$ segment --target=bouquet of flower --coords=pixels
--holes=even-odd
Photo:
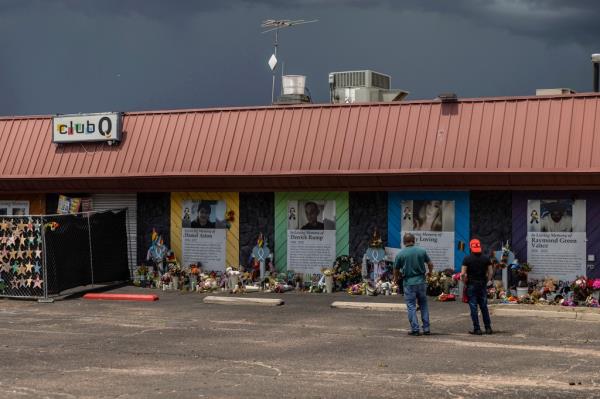
[[[338,256],[335,260],[333,265],[333,269],[337,272],[345,271],[349,271],[355,263],[354,259],[352,257],[345,255],[341,255],[343,256]]]
[[[443,293],[436,298],[437,301],[444,302],[451,301],[455,301],[455,295],[451,294]]]
[[[171,275],[167,272],[168,273],[164,273],[160,278],[160,282],[164,290],[165,288],[169,286],[172,280],[171,277]]]
[[[141,277],[142,276],[146,276],[148,272],[148,268],[143,264],[141,264],[137,269],[136,271],[137,275]]]
[[[336,258],[332,267],[335,284],[337,290],[342,290],[353,284],[358,284],[361,280],[361,266],[355,262],[354,258],[344,255]]]
[[[148,274],[152,282],[152,288],[160,288],[160,285],[161,277],[158,271],[154,270]]]
[[[563,306],[576,307],[577,305],[576,301],[574,301],[572,297],[567,297],[569,298],[562,299],[559,303]]]
[[[186,273],[185,272],[181,267],[179,263],[170,263],[168,269],[168,270],[172,277],[184,277],[182,276]]]
[[[574,295],[574,300],[585,301],[591,294],[591,290],[588,286],[588,279],[583,276],[579,276],[571,285],[571,289]]]
[[[228,210],[225,215],[225,220],[226,228],[229,229],[230,229],[232,224],[235,220],[235,211],[231,210]]]
[[[588,279],[587,282],[588,288],[594,290],[600,290],[600,279]]]
[[[366,291],[366,283],[357,283],[359,284],[354,284],[348,287],[347,292],[351,295],[364,295]]]
[[[517,303],[522,304],[534,304],[535,302],[533,298],[529,295],[523,295],[517,298]]]
[[[556,291],[559,282],[554,279],[550,278],[546,278],[543,282],[543,286],[541,290],[542,294],[547,294]]]
[[[198,284],[198,289],[203,292],[210,291],[214,291],[218,289],[219,285],[219,283],[215,277],[211,277],[210,275],[203,275],[207,277],[206,278],[202,280],[200,284]]]
[[[195,276],[197,277],[199,276],[201,271],[200,267],[196,264],[191,264],[190,267],[189,273],[191,276]]]
[[[585,304],[587,306],[596,308],[600,306],[599,301],[591,296],[590,296],[586,299]]]
[[[432,296],[437,296],[441,294],[443,290],[442,273],[438,272],[432,272],[427,278],[427,295]]]

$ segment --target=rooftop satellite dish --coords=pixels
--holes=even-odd
[[[275,80],[275,74],[278,63],[277,57],[278,39],[278,35],[279,29],[287,28],[292,26],[316,22],[318,21],[317,19],[313,20],[290,20],[286,19],[282,20],[266,19],[261,24],[261,28],[267,28],[262,33],[275,32],[274,45],[274,51],[269,60],[268,63],[273,75],[272,80],[272,105],[274,102]]]

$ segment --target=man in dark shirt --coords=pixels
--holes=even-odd
[[[470,241],[470,248],[471,254],[464,258],[460,276],[467,286],[467,292],[473,328],[469,333],[477,335],[483,335],[480,327],[477,306],[480,308],[485,328],[486,334],[492,334],[491,321],[487,305],[487,291],[486,287],[491,280],[493,275],[493,270],[490,259],[486,256],[482,254],[481,243],[477,238]]]

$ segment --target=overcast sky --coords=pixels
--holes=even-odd
[[[272,52],[273,34],[261,34],[260,22],[265,19],[319,19],[316,23],[291,28],[281,32],[278,58],[285,63],[285,73],[306,75],[308,86],[315,102],[328,102],[328,73],[334,71],[370,69],[392,75],[392,87],[409,90],[409,99],[433,99],[439,92],[452,91],[463,97],[533,95],[536,88],[568,87],[580,92],[591,91],[592,81],[591,53],[600,51],[600,0],[301,0],[297,1],[255,0],[0,0],[0,115],[122,111],[256,105],[269,104],[271,95],[271,74],[267,62]]]

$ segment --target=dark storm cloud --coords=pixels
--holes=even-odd
[[[600,25],[598,21],[600,14],[600,2],[596,0],[491,0],[461,0],[449,2],[443,2],[431,0],[420,1],[410,1],[411,5],[427,11],[449,13],[476,21],[483,25],[498,27],[517,34],[534,37],[547,41],[571,41],[584,44],[597,41],[600,36]]]
[[[282,31],[278,56],[287,73],[304,74],[316,102],[328,102],[327,74],[332,71],[371,69],[392,75],[394,87],[411,91],[410,99],[433,98],[442,91],[455,91],[462,97],[533,94],[540,87],[570,87],[578,91],[589,90],[591,79],[589,53],[600,52],[599,1],[517,0],[368,0],[302,0],[298,1],[252,0],[212,1],[188,0],[0,0],[0,114],[24,114],[141,110],[269,104],[271,96],[271,73],[266,63],[272,51],[272,34],[261,35],[260,21],[269,18],[319,18],[318,23]]]
[[[432,0],[244,0],[203,1],[197,0],[101,0],[59,0],[52,2],[41,0],[0,0],[0,12],[5,12],[60,3],[65,7],[89,15],[100,13],[125,16],[136,15],[152,18],[168,23],[174,18],[185,19],[204,12],[211,12],[241,7],[254,7],[263,6],[281,12],[285,10],[304,10],[308,13],[315,13],[324,8],[346,7],[364,9],[371,9],[377,7],[386,7],[401,11],[418,11],[450,15],[470,20],[485,26],[494,26],[516,34],[533,37],[546,41],[573,42],[584,44],[594,43],[600,36],[600,0],[454,0],[450,1]]]
[[[163,0],[56,0],[52,1],[44,0],[0,0],[0,13],[20,11],[42,7],[46,7],[50,8],[60,6],[77,12],[83,14],[93,15],[99,13],[128,16],[133,15],[138,15],[161,19],[169,19],[175,16],[191,16],[197,13],[216,10],[233,6],[233,3],[227,4],[226,2],[214,1],[188,0],[175,0],[171,1]]]
[[[379,6],[392,8],[405,11],[413,10],[450,15],[474,21],[485,26],[493,26],[504,29],[512,33],[533,37],[547,41],[571,41],[581,43],[597,42],[600,37],[600,1],[596,0],[455,0],[448,1],[434,0],[332,0],[325,1],[313,0],[288,1],[270,0],[262,0],[250,1],[242,0],[238,3],[263,4],[282,9],[290,7],[303,8],[338,7],[342,6],[362,8],[371,8]]]

